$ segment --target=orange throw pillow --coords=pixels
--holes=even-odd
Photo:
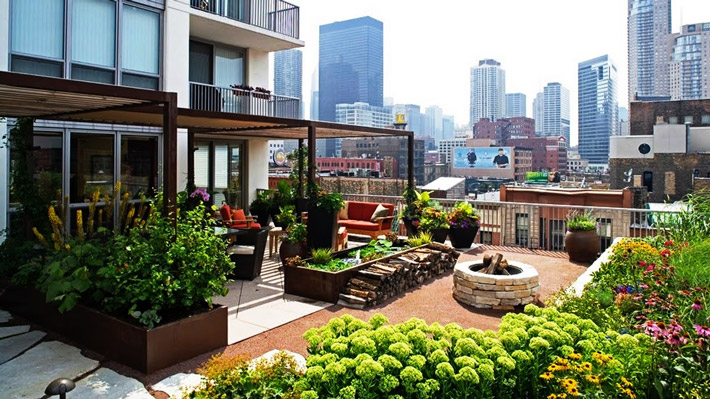
[[[220,213],[224,222],[229,222],[230,220],[231,209],[230,209],[229,205],[225,205],[220,208]]]
[[[237,209],[232,211],[232,220],[233,222],[246,221],[246,217],[243,209]]]

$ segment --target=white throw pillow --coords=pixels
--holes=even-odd
[[[383,217],[387,216],[389,211],[388,208],[384,207],[382,204],[378,204],[377,208],[376,208],[371,217],[370,221],[374,223],[375,221],[376,223],[376,218]]]

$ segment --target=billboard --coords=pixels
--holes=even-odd
[[[526,177],[525,181],[528,183],[548,183],[549,179],[547,171],[542,171],[538,172],[526,172]]]
[[[512,147],[462,147],[453,149],[453,168],[486,169],[511,169],[511,159]]]
[[[286,164],[286,155],[283,149],[277,149],[273,154],[273,163],[278,166],[285,166]]]

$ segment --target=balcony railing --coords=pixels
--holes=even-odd
[[[190,108],[194,109],[219,112],[240,113],[245,114],[289,118],[300,119],[300,100],[297,98],[231,88],[227,88],[197,83],[190,83]]]
[[[653,211],[646,209],[614,208],[548,204],[478,201],[468,201],[479,211],[481,218],[481,226],[475,242],[485,244],[511,246],[557,251],[564,251],[564,236],[566,232],[566,218],[569,213],[575,211],[589,211],[596,217],[598,224],[597,232],[600,237],[601,250],[606,249],[617,237],[643,237],[656,235],[659,231],[658,222],[674,213],[670,211]],[[399,214],[405,207],[404,199],[400,196],[387,196],[352,194],[343,194],[345,200],[376,202],[384,202],[395,204],[395,214]],[[449,212],[455,203],[462,200],[434,198]]]
[[[200,10],[225,17],[259,27],[297,39],[299,38],[299,7],[281,0],[191,0],[191,7]]]

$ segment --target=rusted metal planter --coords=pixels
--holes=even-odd
[[[33,290],[10,288],[0,297],[0,302],[4,308],[61,334],[85,347],[123,364],[147,374],[228,345],[227,325],[228,307],[216,304],[213,309],[149,329],[145,329],[80,304],[69,312],[59,313],[54,305],[46,303],[43,295]]]

